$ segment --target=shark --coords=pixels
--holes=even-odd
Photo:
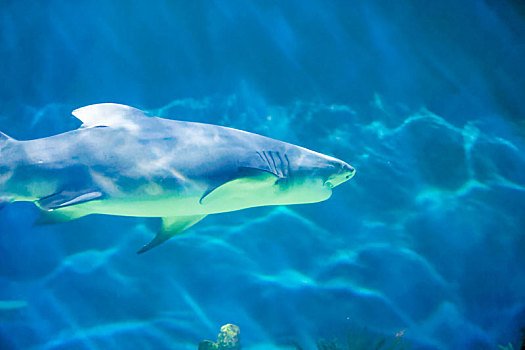
[[[194,225],[208,215],[229,212],[259,206],[302,204],[324,201],[330,197],[334,188],[353,177],[356,170],[342,160],[298,146],[241,130],[216,125],[151,117],[147,112],[125,105],[110,103],[102,103],[86,106],[75,110],[71,113],[83,123],[78,129],[39,139],[20,141],[0,132],[0,207],[15,201],[33,201],[42,213],[36,224],[62,223],[92,214],[162,218],[161,228],[153,239],[137,252],[141,254],[157,246]]]

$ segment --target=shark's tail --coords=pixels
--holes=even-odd
[[[1,132],[0,133],[0,180],[1,180],[2,171],[2,150],[7,147],[10,143],[16,141],[16,140],[8,136]],[[13,199],[11,199],[4,195],[2,187],[3,185],[1,181],[0,181],[0,209],[3,207]]]
[[[1,146],[6,143],[10,141],[14,141],[14,139],[8,136],[0,131],[0,146]]]
[[[16,140],[8,136],[0,131],[0,158],[1,156],[1,150],[7,146],[10,142],[16,141]]]
[[[13,141],[15,141],[14,139],[1,132],[0,133],[0,166],[1,164],[2,150],[6,147]],[[0,191],[1,193],[1,189]]]

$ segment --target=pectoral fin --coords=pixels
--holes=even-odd
[[[36,202],[41,209],[48,211],[53,211],[53,210],[72,206],[98,199],[102,199],[105,195],[101,192],[96,190],[92,190],[88,191],[62,191],[46,197],[42,198]]]
[[[251,192],[262,187],[268,187],[274,184],[279,178],[275,175],[264,170],[244,168],[239,177],[212,188],[205,192],[200,200],[201,205],[206,205],[218,200],[222,201],[227,200],[240,200],[247,196],[249,196]]]
[[[174,236],[181,233],[188,228],[192,226],[204,218],[207,215],[198,215],[194,216],[188,216],[168,217],[162,219],[162,227],[161,229],[152,241],[147,244],[138,251],[137,254],[141,254],[159,245]]]

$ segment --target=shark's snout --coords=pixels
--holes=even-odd
[[[345,174],[345,179],[348,180],[352,178],[355,174],[355,168],[346,163],[343,163],[342,172],[343,173]]]
[[[353,167],[346,163],[341,161],[339,164],[337,172],[329,177],[325,182],[325,186],[326,185],[330,188],[336,187],[337,186],[347,181],[352,178],[355,174],[356,171]]]

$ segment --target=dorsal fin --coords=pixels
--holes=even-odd
[[[89,128],[98,126],[119,127],[135,129],[138,127],[135,122],[148,116],[143,111],[129,106],[111,103],[103,103],[86,106],[75,110],[71,113],[77,118],[83,122],[82,128]]]

